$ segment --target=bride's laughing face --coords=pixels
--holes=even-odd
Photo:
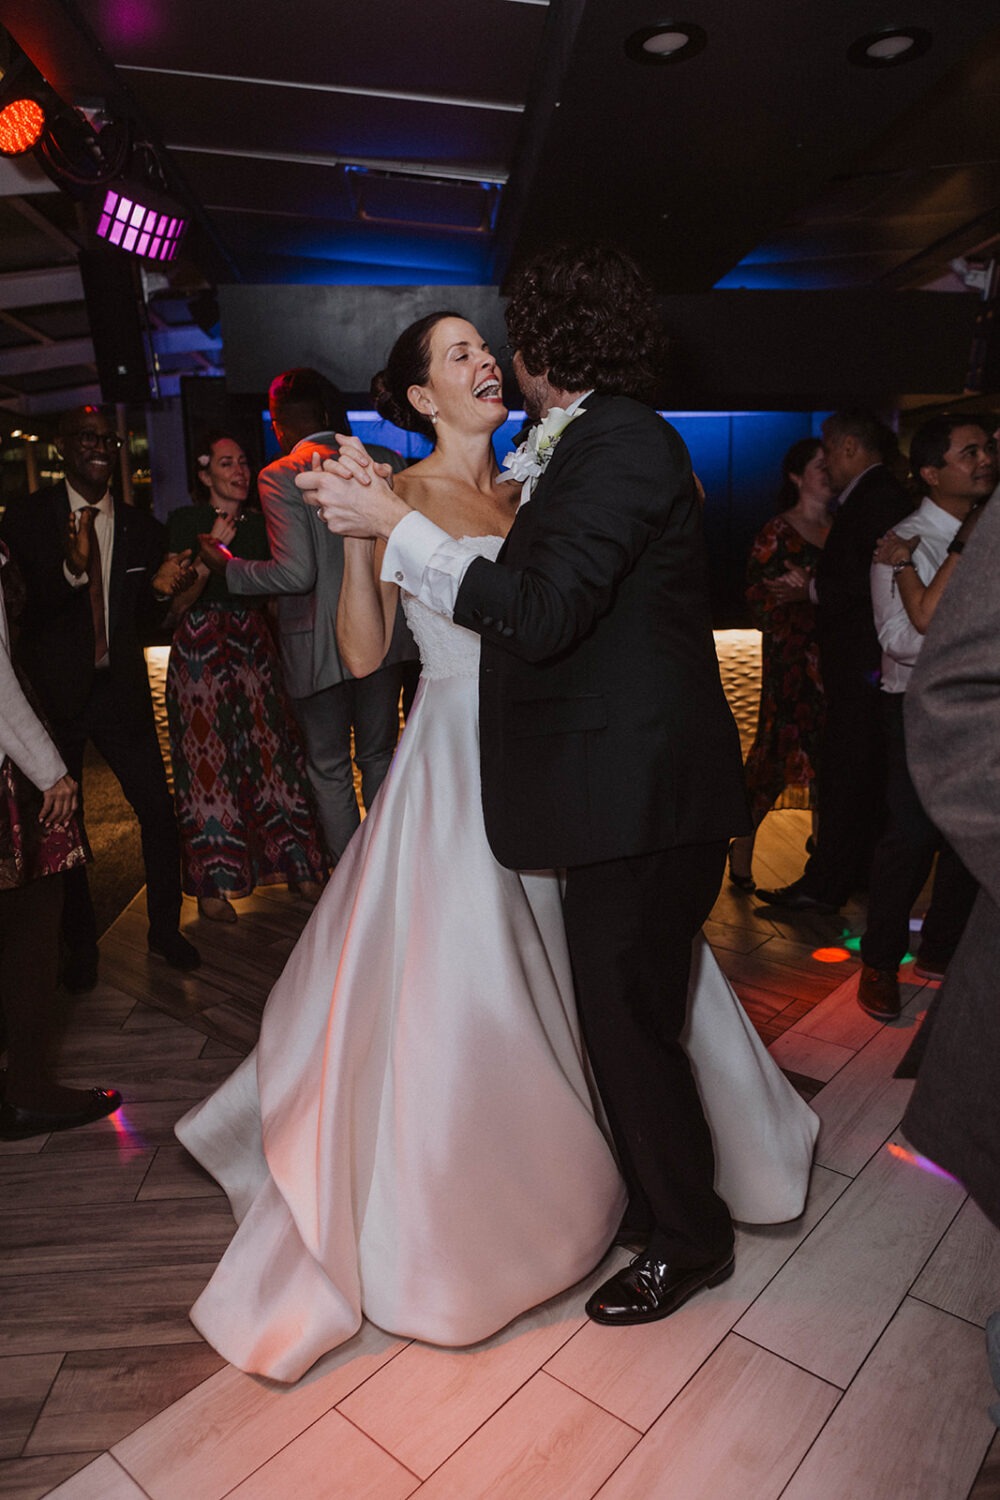
[[[433,418],[440,434],[442,426],[462,432],[493,431],[506,420],[507,410],[503,402],[501,376],[496,360],[474,325],[461,318],[445,317],[433,326],[430,337],[428,378],[424,384],[410,387],[408,397],[416,409]]]

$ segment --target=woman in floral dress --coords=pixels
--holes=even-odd
[[[732,841],[729,853],[730,883],[749,893],[755,889],[751,866],[756,828],[787,787],[809,787],[810,805],[814,806],[815,766],[824,713],[824,704],[815,621],[815,607],[809,596],[809,584],[829,532],[832,491],[819,439],[806,437],[793,444],[783,460],[778,512],[756,536],[748,563],[746,596],[754,623],[762,632],[761,694],[756,736],[744,766],[755,833]]]
[[[250,894],[257,885],[286,882],[312,900],[319,896],[323,865],[296,729],[280,679],[280,669],[262,603],[228,593],[224,576],[214,576],[199,562],[197,584],[175,602],[174,614],[180,616],[169,659],[166,696],[185,892],[197,897],[201,916],[229,923],[237,919],[230,900]],[[263,559],[269,556],[263,514],[244,508],[251,478],[246,455],[236,440],[220,431],[199,445],[197,481],[205,490],[203,502],[173,512],[169,518],[171,555],[190,549],[197,556],[199,534],[212,534],[237,557]]]

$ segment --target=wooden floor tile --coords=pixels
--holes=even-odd
[[[883,1027],[836,1075],[815,1097],[811,1104],[822,1123],[816,1151],[816,1160],[833,1170],[855,1176],[899,1125],[913,1089],[913,1081],[893,1078],[894,1069],[912,1040],[913,1027],[901,1025]]]
[[[112,1454],[154,1500],[216,1500],[247,1478],[400,1350],[401,1344],[366,1323],[355,1338],[319,1362],[308,1375],[292,1387],[252,1378],[228,1366],[116,1445]]]
[[[0,1284],[0,1354],[19,1354],[190,1342],[193,1335],[187,1312],[214,1270],[215,1261],[201,1265],[161,1263],[154,1272],[143,1269],[88,1270],[84,1275],[60,1273],[42,1277],[5,1277]]]
[[[87,1448],[107,1449],[221,1369],[226,1362],[190,1329],[191,1342],[177,1345],[112,1350],[96,1349],[67,1354],[47,1396],[24,1451],[25,1455],[79,1452]]]
[[[233,1220],[225,1197],[206,1200],[196,1197],[163,1202],[129,1202],[117,1205],[111,1218],[105,1205],[79,1208],[73,1215],[72,1236],[66,1234],[66,1216],[60,1207],[48,1205],[12,1214],[4,1224],[0,1247],[0,1273],[15,1274],[28,1280],[60,1272],[80,1273],[93,1269],[153,1269],[166,1263],[211,1263],[221,1255],[233,1234]]]
[[[849,1186],[807,1240],[738,1322],[736,1331],[843,1389],[850,1382],[963,1202],[962,1190],[952,1181],[934,1176],[882,1149]]]
[[[627,1251],[615,1251],[582,1285],[524,1315],[485,1343],[466,1349],[444,1349],[414,1342],[339,1405],[342,1413],[421,1478],[430,1474],[547,1361],[585,1321],[583,1307],[588,1294],[629,1257]]]
[[[62,1355],[57,1353],[0,1358],[0,1460],[18,1456],[29,1436],[39,1411],[48,1395],[60,1368]]]
[[[776,1500],[840,1398],[839,1390],[732,1334],[728,1336],[638,1444],[600,1492],[600,1500],[716,1500],[730,1496],[758,1500]]]
[[[148,1500],[141,1488],[125,1473],[109,1454],[104,1453],[48,1494],[48,1500]]]
[[[855,1055],[855,1051],[797,1030],[789,1029],[781,1034],[770,1046],[769,1050],[776,1063],[784,1070],[798,1073],[810,1078],[826,1082],[835,1076]]]
[[[992,1388],[984,1365],[982,1331],[958,1319],[909,1299],[905,1301],[782,1496],[784,1500],[843,1500],[847,1497],[886,1500],[965,1500],[995,1430],[985,1412]]]
[[[967,1200],[912,1288],[912,1295],[969,1321],[984,1326],[988,1317],[1000,1307],[1000,1232],[971,1200]]]
[[[159,1147],[139,1192],[139,1200],[144,1202],[190,1196],[224,1198],[223,1189],[190,1155],[179,1143]]]
[[[55,1488],[70,1476],[76,1474],[102,1456],[92,1452],[73,1455],[55,1455],[36,1458],[22,1458],[0,1461],[0,1500],[41,1500],[55,1492]],[[81,1491],[73,1500],[98,1500],[98,1494]],[[63,1492],[62,1500],[67,1500],[67,1492]]]
[[[847,1187],[847,1179],[815,1167],[806,1214],[795,1224],[737,1231],[736,1272],[726,1283],[700,1293],[668,1319],[649,1325],[614,1329],[588,1322],[544,1367],[549,1373],[639,1430],[646,1431],[720,1342]]]
[[[421,1500],[541,1500],[593,1496],[638,1440],[638,1433],[542,1372],[526,1384],[419,1489]]]
[[[419,1479],[335,1411],[328,1412],[230,1493],[226,1500],[274,1500],[278,1497],[322,1496],[324,1500],[405,1500],[420,1484]]]
[[[39,1204],[58,1202],[66,1218],[67,1229],[71,1227],[70,1215],[75,1207],[126,1202],[134,1199],[153,1160],[154,1151],[138,1149],[125,1143],[113,1152],[83,1148],[73,1153],[39,1153],[32,1156],[6,1156],[0,1159],[0,1191],[5,1213],[29,1212]],[[79,1135],[84,1140],[96,1133],[114,1131],[109,1121],[100,1121],[80,1128]]]

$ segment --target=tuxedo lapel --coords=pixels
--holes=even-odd
[[[108,615],[107,630],[109,641],[119,619],[129,553],[130,516],[128,512],[128,507],[112,502],[114,523],[113,532],[114,539],[108,597]]]

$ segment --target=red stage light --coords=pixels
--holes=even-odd
[[[849,960],[851,955],[845,947],[825,947],[814,950],[811,956],[814,960],[824,963],[840,963]]]
[[[33,99],[23,97],[11,101],[0,110],[0,156],[16,156],[31,150],[39,143],[45,127],[45,113],[41,105]]]

